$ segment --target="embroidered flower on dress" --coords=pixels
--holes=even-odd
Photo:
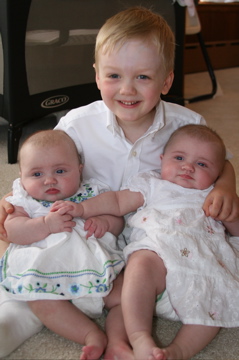
[[[207,226],[207,232],[210,234],[214,234],[215,233],[212,227],[208,225]]]
[[[95,196],[94,192],[91,187],[90,184],[83,184],[83,187],[85,187],[85,191],[83,192],[78,193],[78,194],[71,197],[70,198],[69,200],[73,202],[79,203]]]
[[[218,313],[216,312],[208,312],[209,317],[213,320],[216,320],[218,317]]]
[[[54,202],[44,200],[40,200],[34,199],[37,201],[43,206],[47,208],[51,206],[53,203]]]
[[[22,285],[19,285],[17,288],[18,293],[22,293],[23,287]]]
[[[108,288],[104,283],[100,283],[99,285],[96,285],[96,292],[100,293],[105,292],[107,292]],[[96,282],[100,282],[98,279]]]
[[[105,284],[106,280],[105,278],[101,283],[101,281],[100,279],[96,279],[96,285],[94,285],[90,280],[89,283],[88,287],[87,285],[85,285],[82,284],[80,285],[86,288],[88,288],[88,293],[91,294],[92,294],[92,290],[95,289],[95,291],[99,293],[106,292],[109,290],[109,286],[108,286]]]
[[[190,253],[190,251],[186,248],[180,250],[181,254],[181,256],[183,256],[188,257],[188,256]]]
[[[175,220],[176,224],[181,225],[183,224],[183,222],[181,218],[175,218]]]
[[[60,286],[60,284],[57,284],[54,286],[49,290],[47,289],[48,285],[47,283],[44,283],[42,286],[41,283],[37,282],[35,286],[34,286],[31,284],[28,285],[28,287],[24,287],[24,289],[28,291],[30,294],[30,292],[41,293],[48,293],[60,295],[65,295],[56,291]]]
[[[78,294],[80,293],[80,285],[76,284],[71,284],[69,288],[70,293],[75,294],[73,295]]]

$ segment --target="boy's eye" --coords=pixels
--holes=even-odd
[[[115,79],[119,78],[119,75],[117,74],[112,74],[108,77]]]
[[[138,78],[144,80],[145,79],[149,79],[149,77],[145,75],[139,75]]]
[[[40,177],[42,173],[38,172],[36,172],[32,175],[35,177]]]

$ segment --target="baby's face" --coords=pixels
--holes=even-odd
[[[80,184],[80,178],[82,170],[82,164],[81,166],[75,152],[71,150],[69,146],[65,146],[62,142],[60,145],[56,145],[46,148],[40,148],[30,144],[26,145],[24,149],[21,152],[21,181],[23,186],[30,196],[39,200],[54,201],[64,199],[69,197],[76,193]]]
[[[165,75],[161,58],[158,53],[156,45],[151,41],[144,41],[137,39],[132,39],[124,43],[122,47],[116,47],[110,52],[104,52],[100,49],[96,71],[96,81],[101,93],[103,99],[107,106],[115,115],[120,125],[124,125],[128,123],[141,124],[143,121],[150,125],[153,121],[155,113],[155,108],[159,101],[161,93],[167,94],[173,79],[173,73],[168,76]]]
[[[161,156],[162,161],[161,170],[162,179],[175,183],[186,188],[205,189],[214,183],[220,174],[222,166],[221,156],[218,156],[220,150],[219,148],[219,144],[215,142],[208,142],[199,140],[186,135],[181,135],[176,137],[166,150],[164,155]]]

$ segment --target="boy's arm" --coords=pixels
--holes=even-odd
[[[236,221],[232,222],[225,222],[227,221],[223,222],[223,223],[227,230],[230,234],[231,236],[235,236],[239,237],[239,217]]]
[[[9,214],[5,222],[5,229],[6,227],[8,241],[14,243],[22,245],[27,245],[41,240],[53,233],[56,233],[64,231],[72,231],[72,227],[75,226],[75,222],[71,221],[72,216],[66,213],[65,209],[61,209],[57,212],[53,213],[49,213],[47,216],[43,216],[35,218],[30,218],[28,214],[24,211],[23,207],[15,206],[15,210],[13,214]]]
[[[235,174],[233,167],[229,161],[226,161],[223,172],[216,182],[214,188],[208,195],[204,203],[203,208],[205,212],[206,216],[210,216],[218,220],[223,221],[232,222],[239,217],[239,199],[236,193],[236,189]]]
[[[6,201],[5,198],[12,195],[12,193],[10,193],[6,195],[0,200],[0,240],[7,241],[7,236],[6,231],[4,225],[6,219],[8,214],[10,214],[14,212],[14,208],[13,205]]]

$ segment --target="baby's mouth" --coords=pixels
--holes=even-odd
[[[60,192],[58,189],[54,188],[50,188],[45,192],[48,194],[56,194]]]

